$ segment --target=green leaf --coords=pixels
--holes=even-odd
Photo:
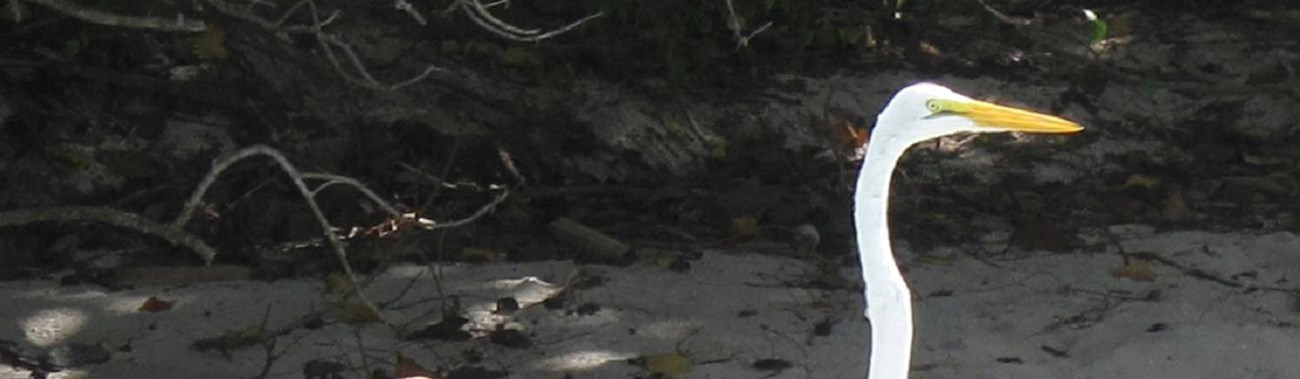
[[[1087,9],[1083,10],[1085,16],[1092,26],[1092,34],[1090,44],[1098,44],[1106,38],[1108,31],[1107,23],[1103,20],[1097,17],[1095,13]]]

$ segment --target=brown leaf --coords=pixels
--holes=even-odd
[[[142,303],[138,310],[142,312],[155,313],[167,311],[173,308],[174,302],[165,301],[153,296],[151,296]]]
[[[735,235],[739,237],[755,237],[759,232],[759,226],[757,218],[751,215],[746,215],[738,217],[732,219],[732,230]]]
[[[1152,189],[1160,185],[1160,180],[1149,176],[1137,174],[1130,175],[1125,183],[1121,186],[1120,190],[1136,187],[1144,189]]]
[[[852,122],[846,120],[833,128],[832,138],[837,146],[841,146],[850,151],[857,149],[864,148],[869,138],[870,132],[869,128],[855,126]]]
[[[377,311],[364,303],[360,302],[351,302],[344,305],[342,311],[342,320],[347,324],[353,325],[373,323],[382,321]]]
[[[477,263],[496,262],[500,260],[500,254],[493,250],[473,247],[463,247],[456,256],[456,261],[461,262]]]
[[[1128,279],[1141,282],[1153,282],[1155,278],[1155,273],[1148,261],[1140,260],[1130,260],[1130,262],[1124,266],[1111,270],[1110,274],[1114,277]]]
[[[428,370],[414,361],[404,356],[400,353],[397,353],[397,361],[394,373],[394,379],[439,379],[442,377],[437,374]]]

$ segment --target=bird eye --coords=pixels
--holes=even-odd
[[[925,104],[927,109],[933,113],[936,113],[940,111],[940,107],[938,103],[936,101],[932,100],[928,100]]]

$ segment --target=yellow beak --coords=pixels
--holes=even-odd
[[[964,116],[982,126],[1021,132],[1055,134],[1073,133],[1083,131],[1083,127],[1073,122],[1058,117],[980,101],[963,102],[954,109],[954,113]]]

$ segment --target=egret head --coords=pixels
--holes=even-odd
[[[901,89],[890,101],[880,114],[873,135],[873,141],[883,137],[892,143],[909,145],[937,137],[964,132],[979,133],[1008,132],[1014,131],[1030,133],[1071,133],[1081,131],[1082,127],[1075,123],[1056,117],[980,101],[958,94],[945,87],[929,83],[920,83]]]

